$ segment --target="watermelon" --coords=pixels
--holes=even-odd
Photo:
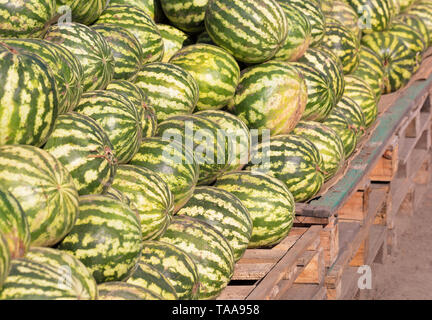
[[[199,288],[198,273],[196,266],[192,259],[182,250],[173,245],[157,241],[144,241],[140,262],[153,266],[156,269],[166,277],[174,288],[179,300],[188,300],[195,299],[198,293]]]
[[[105,38],[113,53],[115,66],[114,67],[114,72],[113,79],[133,80],[138,72],[142,67],[145,57],[138,39],[130,32],[126,29],[115,25],[100,24],[92,27],[92,29],[98,32]]]
[[[411,7],[417,0],[398,0],[399,6],[401,12],[405,11]]]
[[[0,188],[0,233],[6,241],[8,246],[11,258],[14,259],[23,257],[28,250],[30,245],[30,231],[27,219],[21,206],[14,196],[9,192]]]
[[[375,95],[373,90],[366,82],[355,76],[346,76],[346,83],[344,95],[354,100],[361,108],[363,112],[365,119],[365,123],[367,129],[369,127],[373,124],[377,117],[378,111],[378,103]]]
[[[51,133],[58,114],[58,92],[53,73],[49,67],[42,59],[35,55],[25,51],[21,52],[7,45],[0,42],[0,83],[4,84],[0,92],[0,123],[2,124],[0,128],[0,145],[9,144],[25,144],[39,146],[43,145],[48,137]]]
[[[147,289],[152,292],[160,296],[164,299],[169,300],[177,300],[178,298],[175,290],[170,281],[160,272],[154,267],[150,265],[144,263],[140,261],[131,276],[127,279],[127,283],[141,287]]]
[[[70,24],[57,25],[51,26],[45,36],[45,39],[56,44],[64,46],[68,50],[76,57],[81,64],[83,69],[83,74],[82,83],[83,91],[88,91],[92,90],[105,89],[108,84],[112,79],[114,74],[114,60],[113,53],[103,36],[86,26],[78,23],[68,23]]]
[[[117,26],[126,28],[129,31],[138,39],[141,45],[144,57],[143,64],[162,60],[164,53],[164,46],[162,38],[155,23],[146,12],[136,7],[125,5],[117,5],[115,6],[111,6],[107,8],[96,22],[96,24],[112,24]]]
[[[78,193],[73,179],[61,162],[44,150],[31,146],[18,145],[0,147],[0,184],[5,191],[9,191],[21,205],[27,220],[31,234],[31,246],[52,246],[61,240],[72,228],[78,216]],[[21,240],[27,242],[25,235]],[[19,240],[15,240],[17,245]]]
[[[261,63],[271,59],[284,44],[288,33],[288,27],[287,18],[284,11],[278,3],[274,0],[213,0],[209,2],[205,18],[205,24],[207,32],[214,43],[226,50],[238,60],[247,63]]]
[[[311,25],[311,33],[312,39],[310,44],[312,47],[316,47],[320,45],[324,36],[326,31],[325,22],[325,18],[320,5],[319,0],[278,0],[279,3],[286,3],[291,5],[300,10],[308,19]]]
[[[331,20],[329,21],[335,20],[339,22],[354,34],[358,39],[361,35],[361,30],[359,24],[359,17],[356,11],[347,3],[343,1],[327,1],[329,2],[322,1],[322,10],[325,16],[326,20]]]
[[[232,194],[238,198],[247,210],[252,218],[253,224],[252,236],[249,243],[248,247],[253,248],[268,247],[277,244],[288,234],[292,227],[295,213],[295,205],[293,196],[284,183],[277,179],[261,172],[239,171],[225,174],[216,181],[215,186]]]
[[[81,65],[75,56],[70,51],[59,45],[40,39],[6,39],[2,42],[19,51],[24,50],[37,55],[50,67],[57,84],[58,94],[58,113],[61,114],[72,111],[77,104],[82,94],[82,88],[81,84],[83,76],[83,70]]]
[[[172,116],[191,114],[197,104],[199,95],[198,86],[192,75],[181,67],[168,63],[162,63],[158,62],[145,65],[139,72],[135,81],[136,86],[140,88],[147,97],[149,105],[155,109],[158,121],[161,122]]]
[[[204,29],[204,20],[208,3],[208,0],[193,0],[185,2],[184,0],[160,0],[161,6],[165,15],[169,19],[172,24],[183,31],[193,33],[198,32]]]
[[[199,177],[198,184],[203,185],[210,184],[225,170],[228,165],[228,156],[225,152],[225,147],[226,143],[221,129],[219,125],[213,121],[197,115],[186,115],[171,117],[159,124],[157,135],[163,138],[163,140],[169,141],[173,138],[173,140],[181,144],[185,144],[190,150],[193,150],[193,156],[199,164]],[[192,163],[193,159],[187,159],[188,163]]]
[[[130,162],[130,164],[149,169],[158,174],[168,186],[172,193],[174,198],[174,211],[176,211],[184,205],[192,195],[199,176],[199,167],[193,155],[193,150],[181,143],[174,141],[165,140],[159,137],[143,139],[138,152]]]
[[[362,45],[359,52],[360,62],[358,68],[351,74],[361,79],[370,85],[374,92],[378,101],[382,94],[384,86],[384,67],[380,58],[374,51],[367,47]]]
[[[271,140],[264,141],[253,149],[250,164],[245,168],[255,173],[260,171],[272,176],[284,182],[294,197],[296,202],[302,202],[311,199],[321,188],[324,182],[323,165],[323,159],[318,149],[311,141],[304,137],[296,136],[291,134],[272,137]],[[253,209],[249,208],[250,213],[253,215]]]
[[[432,36],[430,36],[432,33],[432,4],[428,2],[424,1],[420,1],[415,3],[414,2],[413,6],[406,11],[407,14],[414,15],[420,18],[426,26],[429,34],[429,41],[428,45],[430,46],[432,43]]]
[[[187,45],[192,44],[192,41],[189,35],[178,29],[172,26],[163,24],[157,24],[157,27],[162,37],[164,44],[164,54],[162,62],[168,62],[171,58],[174,55],[182,48]]]
[[[52,21],[56,13],[56,5],[55,0],[28,0],[24,1],[0,1],[0,38],[41,38],[46,30],[46,28]]]
[[[228,157],[226,171],[232,171],[239,170],[248,163],[251,138],[251,135],[249,130],[245,123],[239,118],[225,111],[217,110],[206,110],[195,113],[195,114],[210,120],[218,124],[226,138],[226,144],[225,153]]]
[[[199,89],[199,97],[197,105],[197,110],[218,109],[225,107],[234,95],[240,76],[240,70],[238,65],[232,56],[222,49],[215,46],[204,44],[197,44],[188,46],[180,50],[170,59],[170,63],[177,65],[190,73],[197,82]]]
[[[210,37],[207,31],[204,31],[198,35],[196,43],[201,43],[206,44],[215,45],[211,38]]]
[[[117,93],[122,95],[133,104],[141,115],[141,120],[142,134],[143,138],[150,137],[154,136],[157,128],[157,119],[156,112],[153,106],[151,105],[149,100],[144,91],[137,86],[135,84],[125,80],[116,80],[111,82],[108,86],[106,90]]]
[[[351,120],[347,118],[345,114],[336,109],[331,112],[327,118],[323,123],[326,126],[334,131],[340,138],[343,144],[344,150],[345,158],[347,158],[352,154],[356,147],[357,143],[357,131],[355,127],[351,124]]]
[[[74,0],[57,0],[57,4],[60,8],[64,5],[69,7],[72,11],[72,15],[73,21],[81,23],[87,25],[89,25],[96,21],[105,9],[108,4],[109,4],[109,0],[88,0],[84,1]]]
[[[60,161],[70,173],[77,188],[80,195],[94,194],[98,194],[108,189],[111,184],[114,177],[117,166],[117,160],[113,151],[113,147],[107,135],[95,120],[87,116],[73,112],[59,116],[55,129],[43,148]]]
[[[359,62],[359,55],[360,43],[358,37],[349,29],[343,25],[338,22],[332,22],[327,22],[326,30],[326,34],[323,39],[322,45],[332,51],[341,61],[343,66],[343,70],[344,74],[349,74],[353,72],[358,66]]]
[[[360,24],[361,28],[364,33],[370,33],[374,31],[382,31],[387,30],[390,25],[392,16],[392,0],[346,0],[357,13],[360,18]]]
[[[302,116],[302,120],[312,120],[321,121],[325,119],[335,105],[335,98],[329,77],[315,68],[305,63],[298,62],[293,64],[300,71],[304,78],[307,88],[308,97],[306,106]]]
[[[252,234],[253,222],[249,212],[239,199],[231,193],[224,190],[213,187],[197,187],[192,197],[182,209],[177,212],[177,215],[193,217],[203,221],[209,224],[222,234],[232,247],[235,263],[242,257],[249,244]]]
[[[158,21],[162,19],[163,14],[160,2],[160,0],[110,0],[110,4],[111,6],[118,5],[131,5],[136,7],[142,10],[150,16],[154,21]]]
[[[130,165],[119,165],[112,187],[121,192],[129,199],[138,214],[141,225],[142,236],[144,240],[151,239],[155,239],[163,233],[170,221],[173,211],[174,202],[172,194],[167,185],[156,173],[146,168]]]
[[[311,25],[307,17],[300,10],[300,9],[286,3],[280,3],[281,6],[287,18],[288,28],[288,35],[282,47],[277,52],[274,59],[286,61],[297,61],[304,53],[308,48],[312,39],[311,30],[312,32]]]
[[[413,28],[420,34],[421,38],[427,47],[428,47],[431,41],[429,32],[427,27],[424,21],[418,16],[411,14],[404,14],[397,16],[394,21],[396,24],[401,22]]]
[[[129,162],[138,150],[142,139],[142,128],[141,123],[142,117],[133,103],[120,94],[112,92],[99,90],[85,93],[75,111],[91,118],[96,121],[98,125],[102,128],[107,135],[114,149],[115,154],[119,163],[125,163]]]
[[[197,267],[200,286],[197,299],[213,299],[217,297],[227,285],[232,277],[234,270],[234,259],[232,249],[229,244],[221,234],[208,224],[200,220],[185,216],[176,216],[167,229],[166,233],[161,237],[160,241],[174,245],[188,254],[194,262]]]
[[[307,87],[303,77],[299,70],[293,64],[277,61],[271,61],[247,69],[243,71],[237,90],[230,106],[230,110],[247,124],[249,128],[262,130],[269,129],[272,135],[284,133],[289,133],[295,126],[302,116],[307,102]]]
[[[335,107],[332,111],[344,114],[345,118],[350,120],[351,127],[353,127],[355,131],[357,136],[357,141],[365,134],[366,128],[365,119],[363,111],[361,107],[352,99],[347,96],[343,96],[341,100]]]
[[[98,285],[99,296],[99,300],[163,300],[163,298],[155,293],[149,290],[142,287],[123,282],[109,282]]]
[[[135,213],[126,205],[109,197],[100,195],[81,196],[79,203],[79,217],[75,225],[71,231],[58,246],[59,249],[71,254],[81,261],[91,272],[97,283],[125,280],[133,271],[133,269],[139,258],[142,245],[142,236],[140,222]]]
[[[98,291],[95,279],[93,277],[87,268],[77,259],[73,256],[65,252],[55,249],[49,248],[35,247],[30,249],[24,258],[42,265],[47,265],[56,269],[64,273],[64,279],[58,283],[67,286],[73,283],[78,296],[82,299],[97,299],[98,295]]]
[[[8,276],[10,271],[11,261],[12,258],[9,249],[8,243],[2,233],[0,233],[0,295],[3,284]]]

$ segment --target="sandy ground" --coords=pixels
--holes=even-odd
[[[400,231],[398,239],[398,248],[396,252],[388,257],[385,264],[376,264],[374,269],[375,275],[371,293],[368,297],[375,300],[392,299],[432,299],[432,189],[423,199],[421,206],[412,217],[405,215],[398,215],[396,223]]]

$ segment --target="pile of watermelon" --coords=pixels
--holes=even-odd
[[[214,299],[223,291],[233,276],[235,264],[248,248],[270,248],[284,239],[293,227],[295,203],[309,201],[321,190],[324,183],[333,178],[356,149],[358,142],[377,119],[377,105],[381,96],[403,88],[417,70],[432,41],[432,1],[425,0],[24,0],[0,2],[0,299]]]

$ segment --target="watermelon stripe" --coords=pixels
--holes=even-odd
[[[98,285],[99,296],[99,300],[163,300],[163,298],[155,293],[147,289],[134,285],[128,283],[120,282],[109,282]]]
[[[10,271],[11,261],[12,257],[10,252],[9,247],[7,240],[3,235],[4,234],[0,233],[0,296],[1,294],[1,290],[3,286],[3,284],[8,276]]]
[[[172,23],[172,24],[185,31],[193,33],[201,31],[204,27],[204,19],[208,2],[208,0],[191,0],[186,2],[182,0],[161,0],[160,2],[163,10],[165,14]]]

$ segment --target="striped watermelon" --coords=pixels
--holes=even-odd
[[[356,133],[358,141],[364,134],[366,130],[365,117],[362,109],[357,102],[347,96],[343,96],[341,100],[335,107],[332,111],[343,114],[346,118],[350,120],[351,125],[354,129]]]
[[[5,238],[1,232],[0,235],[0,294],[1,296],[1,291],[3,284],[8,276],[10,271],[11,263],[11,259],[12,259],[7,240]]]
[[[127,283],[141,287],[146,289],[160,296],[164,299],[169,300],[177,300],[178,298],[175,290],[170,281],[160,272],[154,267],[150,265],[144,263],[140,261],[137,265],[134,271],[131,275],[127,280]]]
[[[43,144],[51,133],[58,114],[58,92],[54,77],[48,65],[43,62],[39,57],[30,53],[23,51],[22,53],[7,45],[0,42],[0,83],[4,84],[0,92],[0,145],[7,144],[26,144],[39,146]]]
[[[108,4],[109,4],[109,0],[88,0],[84,1],[70,0],[57,0],[57,4],[59,7],[64,5],[69,7],[72,11],[72,15],[73,21],[81,23],[87,25],[89,25],[96,21],[105,9]]]
[[[103,24],[92,26],[92,29],[98,32],[105,38],[113,53],[115,66],[114,67],[114,72],[113,79],[133,80],[138,72],[142,67],[145,57],[138,39],[130,32],[126,29],[115,25]]]
[[[365,122],[366,128],[370,127],[373,124],[377,117],[378,111],[378,103],[375,95],[373,90],[366,82],[355,76],[345,76],[346,83],[344,95],[354,100],[361,108],[363,112],[365,118]]]
[[[78,215],[78,193],[72,177],[64,166],[54,157],[45,151],[36,147],[19,145],[0,146],[0,185],[11,193],[21,205],[28,222],[31,234],[31,246],[51,246],[60,241],[72,228]]]
[[[188,300],[195,299],[198,293],[199,288],[198,273],[196,266],[192,259],[182,250],[173,245],[166,243],[155,241],[144,241],[143,246],[142,253],[139,261],[152,266],[164,275],[168,279],[175,290],[177,295],[180,300]]]
[[[112,187],[121,192],[130,200],[139,216],[139,219],[141,224],[142,236],[144,240],[157,238],[163,233],[170,221],[173,213],[173,205],[174,207],[173,197],[166,183],[154,172],[146,168],[130,165],[119,165]]]
[[[55,0],[37,0],[15,1],[6,1],[4,0],[0,2],[0,38],[41,38],[46,30],[46,28],[52,21],[56,13],[56,5]]]
[[[316,47],[320,45],[324,36],[326,31],[325,22],[325,18],[320,5],[319,0],[278,0],[279,3],[286,3],[291,5],[299,9],[308,19],[311,25],[311,33],[312,37],[311,44],[312,47]]]
[[[430,36],[432,33],[432,4],[426,1],[420,1],[415,3],[414,2],[413,6],[406,11],[407,14],[414,15],[418,17],[423,21],[427,28],[429,35],[429,41],[428,45],[430,46],[432,43],[432,36]]]
[[[428,47],[431,41],[431,36],[425,23],[420,17],[412,14],[402,14],[398,16],[397,16],[394,21],[393,23],[397,23],[396,24],[401,22],[413,28],[420,34],[421,38],[427,47]]]
[[[280,3],[281,6],[287,18],[288,28],[288,34],[286,39],[280,50],[278,50],[274,58],[278,60],[289,61],[297,61],[304,53],[308,48],[312,39],[312,33],[311,35],[312,28],[307,16],[302,13],[300,9],[286,3]]]
[[[322,1],[322,10],[325,16],[326,20],[336,20],[348,29],[358,38],[361,36],[361,31],[359,23],[359,17],[357,13],[348,3],[342,0],[340,1]]]
[[[288,234],[292,227],[295,213],[295,206],[294,199],[291,193],[283,182],[275,178],[260,172],[239,171],[225,174],[216,181],[215,187],[216,187],[231,193],[238,198],[247,210],[248,210],[253,222],[252,236],[249,243],[248,247],[253,248],[268,247],[278,243]]]
[[[14,196],[6,190],[0,189],[0,233],[7,242],[11,258],[14,259],[23,257],[28,250],[30,245],[30,231],[27,219],[21,206]]]
[[[171,116],[191,114],[197,104],[199,95],[198,86],[191,74],[182,68],[169,63],[162,63],[158,62],[145,65],[139,72],[135,81],[136,86],[139,87],[148,98],[149,105],[155,109],[158,121],[161,122]]]
[[[330,179],[337,174],[338,171],[341,167],[345,160],[344,145],[341,139],[335,131],[325,125],[318,122],[310,121],[301,121],[293,131],[293,134],[306,138],[314,144],[321,154],[323,161],[323,165],[321,169],[324,171],[324,177],[326,181]]]
[[[276,135],[282,133],[289,133],[295,126],[302,116],[307,102],[307,87],[303,77],[299,70],[292,64],[284,62],[275,61],[271,61],[247,69],[243,71],[235,96],[230,106],[231,111],[246,123],[249,128],[258,129],[270,129],[272,135]]]
[[[76,23],[69,23],[71,24],[55,25],[50,27],[45,37],[46,40],[63,46],[67,49],[78,59],[82,66],[83,70],[82,86],[84,91],[101,89],[105,89],[114,76],[114,60],[113,53],[103,36],[90,28],[84,25]]]
[[[184,144],[191,150],[193,150],[193,155],[199,165],[199,177],[198,184],[203,185],[210,184],[225,170],[228,165],[228,156],[225,152],[225,141],[222,130],[218,124],[213,121],[197,115],[185,115],[183,116],[171,117],[159,124],[157,135],[162,137],[164,140],[169,141],[173,138],[174,141]],[[189,163],[193,163],[193,159],[187,159]]]
[[[119,163],[125,163],[129,162],[138,150],[142,139],[142,128],[141,123],[142,117],[135,105],[120,94],[112,92],[99,90],[84,93],[79,104],[75,109],[76,112],[87,116],[96,121],[99,126],[103,129],[112,144],[114,152]]]
[[[128,206],[134,211],[137,213],[137,209],[135,206],[127,196],[122,192],[112,187],[110,187],[103,195],[119,201]]]
[[[384,87],[384,67],[382,62],[380,58],[374,51],[367,47],[362,45],[359,52],[360,62],[358,68],[351,74],[361,79],[370,85],[379,101]]]
[[[297,68],[299,69],[305,80],[307,88],[308,97],[306,106],[302,116],[302,120],[312,120],[321,121],[325,119],[335,105],[335,98],[329,77],[315,68],[305,63],[298,62],[293,64]]]
[[[142,287],[123,282],[109,282],[98,285],[99,296],[99,300],[163,300],[163,298],[155,293],[154,293],[149,290]]]
[[[87,116],[73,112],[59,116],[55,129],[43,148],[60,161],[71,174],[80,195],[93,194],[97,194],[106,190],[111,184],[114,177],[117,166],[117,160],[113,152],[113,147],[106,134],[96,121]]]
[[[410,8],[417,0],[398,0],[400,11],[403,12]]]
[[[352,154],[356,147],[357,143],[357,131],[355,127],[351,124],[351,120],[347,118],[345,114],[336,109],[331,112],[327,118],[323,123],[326,126],[331,129],[340,137],[344,147],[345,158],[348,158]]]
[[[241,258],[249,245],[253,246],[257,243],[249,243],[253,234],[252,232],[253,224],[252,218],[256,219],[256,216],[252,217],[249,212],[239,199],[231,193],[224,190],[213,187],[197,187],[192,197],[182,209],[178,211],[177,215],[193,217],[203,221],[209,224],[222,234],[231,246],[233,250],[235,263]],[[261,226],[264,221],[272,225],[275,221],[268,221],[269,216],[265,215],[264,220],[257,224]],[[261,239],[260,243],[263,245],[267,239]],[[275,241],[272,238],[270,242]]]
[[[111,82],[108,86],[106,90],[117,93],[122,95],[133,104],[134,104],[141,116],[142,136],[145,138],[154,136],[156,132],[157,126],[157,119],[156,112],[154,108],[150,103],[149,99],[146,95],[143,90],[133,83],[125,80],[116,80]]]
[[[207,31],[204,31],[198,35],[196,43],[201,43],[206,44],[215,45],[211,38],[210,37]]]
[[[228,157],[226,171],[230,171],[239,170],[248,163],[251,138],[251,135],[249,130],[245,123],[239,118],[227,112],[219,110],[206,110],[195,113],[195,114],[210,120],[218,124],[226,137],[226,144],[225,153]]]
[[[317,147],[305,137],[296,136],[291,134],[272,137],[271,140],[264,141],[253,149],[250,163],[246,168],[253,172],[260,171],[272,176],[284,182],[294,197],[296,202],[301,202],[311,199],[321,188],[324,182],[323,165],[323,159]],[[249,209],[253,216],[252,208]]]
[[[200,220],[184,216],[176,216],[169,226],[165,234],[161,237],[160,241],[172,244],[186,252],[193,260],[197,267],[200,285],[199,293],[197,299],[212,299],[218,296],[227,285],[233,275],[234,269],[234,259],[232,249],[229,244],[221,234],[208,224]]]
[[[343,66],[343,70],[344,74],[349,74],[353,72],[358,66],[359,62],[359,55],[360,43],[358,37],[349,29],[338,22],[333,21],[327,23],[326,28],[326,34],[323,39],[322,45],[332,51],[341,61]]]
[[[95,279],[93,277],[88,269],[84,266],[85,265],[73,256],[65,252],[50,248],[35,247],[30,249],[24,258],[34,262],[49,266],[63,272],[65,277],[64,282],[65,286],[73,283],[78,296],[82,299],[97,299],[98,295],[98,291]]]
[[[171,58],[173,56],[182,48],[187,45],[192,44],[192,40],[190,36],[182,31],[172,26],[163,24],[157,24],[158,29],[162,37],[164,44],[164,54],[162,62],[168,62]]]
[[[180,50],[170,60],[170,62],[182,68],[190,73],[197,82],[199,89],[199,99],[197,105],[197,110],[220,109],[227,105],[234,95],[240,76],[240,70],[238,65],[232,56],[222,49],[215,46],[204,44],[197,44],[188,46]]]
[[[204,29],[204,20],[208,3],[208,0],[192,0],[188,1],[180,0],[160,0],[161,6],[166,16],[174,26],[184,31],[192,33],[198,32]]]
[[[127,205],[106,196],[98,195],[85,196],[80,198],[79,205],[80,215],[73,229],[58,246],[59,249],[71,254],[80,260],[91,272],[97,283],[123,280],[129,276],[138,260],[142,246],[142,236],[139,219],[136,215]]]
[[[193,150],[181,143],[174,141],[164,140],[158,136],[153,138],[144,139],[138,152],[130,162],[130,164],[149,169],[158,174],[167,184],[174,197],[175,211],[182,207],[192,195],[199,176],[199,167],[193,156]]]
[[[159,22],[162,18],[163,14],[160,2],[160,0],[111,0],[110,3],[111,6],[116,5],[131,5],[136,7],[142,10],[148,14],[153,20]]]
[[[357,13],[360,18],[361,28],[364,33],[370,33],[374,31],[382,31],[387,30],[390,25],[392,16],[392,0],[346,0]]]
[[[53,72],[53,75],[56,81],[58,92],[58,113],[61,114],[65,113],[74,109],[80,99],[82,92],[82,88],[81,84],[83,76],[82,66],[73,54],[62,46],[40,39],[4,39],[3,42],[19,51],[25,50],[37,55],[50,67]]]
[[[155,23],[148,14],[136,7],[125,5],[119,5],[117,6],[111,6],[107,8],[96,22],[96,24],[111,24],[125,28],[133,34],[134,34],[139,41],[141,45],[144,56],[143,64],[162,60],[164,53],[164,46],[162,38]]]
[[[261,63],[272,58],[280,48],[284,45],[288,32],[288,26],[286,14],[275,0],[213,0],[209,2],[205,18],[205,24],[207,32],[214,43],[225,49],[238,60],[247,63]]]

